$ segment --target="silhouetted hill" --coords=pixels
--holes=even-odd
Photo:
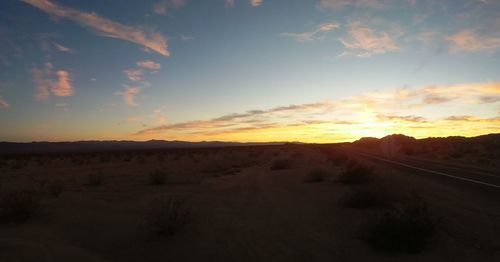
[[[419,155],[434,158],[450,158],[461,159],[467,157],[476,157],[488,159],[500,159],[500,134],[491,134],[474,137],[451,136],[449,137],[432,137],[420,139],[416,139],[412,137],[399,134],[395,134],[378,139],[370,137],[362,138],[352,143],[354,146],[369,149],[374,149],[387,150],[389,142],[393,152],[409,155]]]
[[[243,143],[231,142],[209,141],[195,142],[177,141],[151,140],[143,142],[133,141],[89,141],[67,142],[30,142],[26,143],[6,142],[0,142],[0,154],[23,153],[40,153],[63,152],[81,152],[104,151],[127,150],[160,149],[181,148],[193,148],[216,147],[246,146],[253,145],[261,145],[284,144],[279,142],[273,143]]]

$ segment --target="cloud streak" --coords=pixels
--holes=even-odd
[[[150,60],[142,60],[144,61],[139,61],[135,64],[139,67],[151,70],[157,70],[161,68],[161,65],[158,63],[154,61]]]
[[[67,53],[74,53],[74,49],[73,51],[72,49],[55,42],[53,42],[54,47],[60,52]]]
[[[306,32],[298,33],[282,33],[281,36],[284,37],[289,37],[294,39],[298,42],[310,42],[319,40],[323,40],[329,32],[340,27],[340,24],[333,22],[327,22],[329,23],[325,23],[317,25],[314,30]]]
[[[91,29],[97,34],[102,36],[124,40],[141,45],[150,50],[152,50],[164,56],[169,56],[170,54],[167,43],[167,39],[161,34],[154,31],[121,24],[103,17],[93,12],[83,12],[72,8],[59,5],[52,1],[48,0],[20,0],[35,7],[49,14],[54,17],[63,18],[73,21],[83,26]]]
[[[183,6],[186,2],[186,0],[164,0],[162,1],[156,2],[153,6],[153,7],[152,11],[157,14],[161,15],[165,15],[166,14],[168,9],[174,8],[178,8]]]

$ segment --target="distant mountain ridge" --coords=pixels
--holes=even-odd
[[[41,153],[64,152],[80,152],[103,151],[126,150],[164,149],[185,148],[197,148],[220,147],[246,146],[263,145],[274,145],[283,144],[286,142],[258,143],[225,142],[219,141],[203,141],[199,142],[177,141],[156,140],[142,141],[125,141],[86,141],[64,142],[28,142],[24,143],[18,142],[0,142],[0,154],[23,153]]]

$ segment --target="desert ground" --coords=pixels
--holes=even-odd
[[[312,145],[287,144],[269,146],[100,152],[90,153],[3,155],[0,162],[0,262],[17,261],[500,261],[500,190],[443,178],[435,178],[388,165],[353,153],[339,145]]]

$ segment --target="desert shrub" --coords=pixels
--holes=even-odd
[[[100,174],[89,174],[87,177],[87,181],[86,185],[91,186],[98,186],[102,185],[103,181],[103,176]]]
[[[18,160],[13,162],[12,161],[11,168],[16,170],[19,169],[20,169],[24,167],[23,163],[22,163]]]
[[[364,184],[370,182],[373,178],[373,167],[371,167],[355,161],[350,161],[346,166],[343,172],[339,176],[337,181],[344,184],[355,185],[360,184]]]
[[[190,211],[187,207],[185,201],[178,199],[170,198],[165,199],[156,200],[146,218],[146,224],[152,233],[164,236],[168,236],[173,235],[179,231],[188,221],[190,215]]]
[[[307,173],[303,180],[303,182],[308,183],[316,183],[324,181],[325,179],[329,174],[330,173],[326,170],[321,168],[316,168]]]
[[[436,225],[437,221],[431,216],[426,203],[419,199],[413,199],[405,202],[400,208],[394,209],[380,216],[368,229],[368,233],[365,240],[368,244],[377,249],[385,252],[408,253],[417,253],[422,251],[427,245],[430,239],[435,232]]]
[[[363,208],[380,207],[388,205],[392,198],[387,191],[382,188],[372,188],[368,189],[367,188],[363,189],[357,189],[349,191],[343,195],[339,200],[339,204],[344,207],[351,208]]]
[[[26,190],[19,190],[15,191],[5,192],[0,195],[0,221],[5,223],[18,222],[22,222],[27,220],[34,216],[39,207],[39,202],[34,193],[34,192]]]
[[[291,164],[289,159],[275,159],[271,164],[271,170],[281,170],[290,168]]]
[[[53,181],[47,185],[47,189],[48,191],[53,197],[58,198],[63,191],[64,191],[64,185],[62,181],[56,180],[57,181]]]
[[[159,171],[156,171],[149,173],[149,181],[150,185],[162,185],[166,183],[167,179],[167,175],[165,172]]]

